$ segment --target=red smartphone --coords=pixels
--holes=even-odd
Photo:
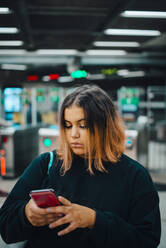
[[[30,196],[36,203],[38,207],[43,208],[51,207],[56,206],[60,206],[61,204],[55,194],[53,189],[43,189],[41,190],[33,190],[30,192]]]

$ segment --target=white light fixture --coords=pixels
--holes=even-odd
[[[73,80],[74,79],[70,76],[61,76],[58,78],[58,82],[63,83],[72,82]]]
[[[121,16],[123,17],[127,17],[131,18],[129,17],[142,18],[166,18],[166,12],[154,11],[128,11],[130,10],[122,12]]]
[[[32,52],[29,52],[25,50],[21,49],[0,49],[0,55],[12,56],[13,55],[21,55],[32,54]]]
[[[43,76],[42,79],[45,83],[46,82],[50,81],[50,80],[49,76],[45,75],[47,76]]]
[[[158,36],[160,35],[160,31],[156,30],[145,30],[129,29],[106,29],[104,32],[105,34],[110,35],[119,35],[134,36]]]
[[[27,66],[26,65],[14,64],[2,64],[1,67],[1,69],[10,70],[19,70],[23,71],[27,69]]]
[[[126,52],[123,50],[87,50],[85,53],[88,55],[99,55],[101,56],[104,55],[102,56],[109,55],[107,56],[112,55],[126,55]]]
[[[7,41],[3,40],[5,41],[0,41],[0,46],[22,46],[23,45],[23,41],[18,41],[20,40],[14,41],[15,40],[11,41]]]
[[[53,49],[55,50],[50,49],[46,50],[47,49],[40,49],[36,51],[36,54],[39,55],[75,55],[79,52],[77,50],[71,49]]]
[[[127,42],[113,41],[114,42],[110,41],[97,41],[93,43],[95,45],[93,46],[102,47],[138,47],[139,45],[139,43],[137,42]]]
[[[128,77],[141,77],[145,76],[145,72],[143,71],[132,71],[134,72],[130,72],[127,76]]]
[[[11,33],[9,34],[18,33],[19,32],[18,28],[12,27],[0,27],[0,33]]]
[[[1,7],[0,10],[0,14],[10,14],[11,12],[11,10],[9,8],[5,7]]]
[[[94,80],[98,80],[105,79],[105,75],[99,74],[88,74],[87,78],[90,79]]]
[[[126,69],[120,69],[122,70],[118,70],[117,73],[119,76],[126,77],[141,77],[145,75],[145,72],[143,71],[130,71]]]
[[[120,76],[125,76],[129,74],[129,70],[125,69],[121,69],[117,71],[117,74]]]

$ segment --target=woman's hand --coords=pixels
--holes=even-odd
[[[59,226],[63,224],[69,223],[68,227],[58,233],[58,235],[63,235],[68,233],[76,229],[77,228],[92,228],[95,222],[96,217],[96,213],[93,209],[83,206],[76,204],[71,203],[70,201],[65,198],[60,196],[59,198],[58,196],[59,201],[63,204],[62,206],[52,207],[48,209],[47,208],[47,212],[54,214],[63,214],[64,216],[55,221],[52,222],[49,226],[50,228],[54,228]]]
[[[47,209],[41,208],[39,208],[36,204],[33,199],[30,199],[28,203],[26,204],[25,209],[25,214],[29,222],[34,226],[42,226],[47,225],[57,220],[57,218],[58,220],[60,215],[58,215],[55,213],[50,213]]]

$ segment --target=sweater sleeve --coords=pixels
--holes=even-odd
[[[89,233],[91,241],[95,243],[95,247],[104,247],[133,248],[156,248],[160,242],[161,228],[160,214],[159,207],[159,198],[149,175],[147,174],[141,173],[137,178],[133,187],[133,194],[132,198],[130,202],[130,206],[127,220],[110,211],[104,211],[96,210],[96,220],[93,228]]]
[[[36,189],[40,188],[41,184],[42,184],[43,176],[46,175],[48,162],[48,154],[46,153],[39,156],[35,159],[32,162],[26,169],[19,179],[10,193],[7,198],[0,210],[0,232],[3,239],[6,243],[12,243],[20,241],[27,240],[30,235],[39,228],[34,228],[28,221],[25,215],[24,209],[26,205],[30,198],[29,193],[32,189]]]

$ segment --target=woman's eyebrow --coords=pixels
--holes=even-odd
[[[76,120],[76,122],[85,121],[87,119],[83,118],[82,119]],[[68,120],[63,120],[66,122],[71,122]]]

